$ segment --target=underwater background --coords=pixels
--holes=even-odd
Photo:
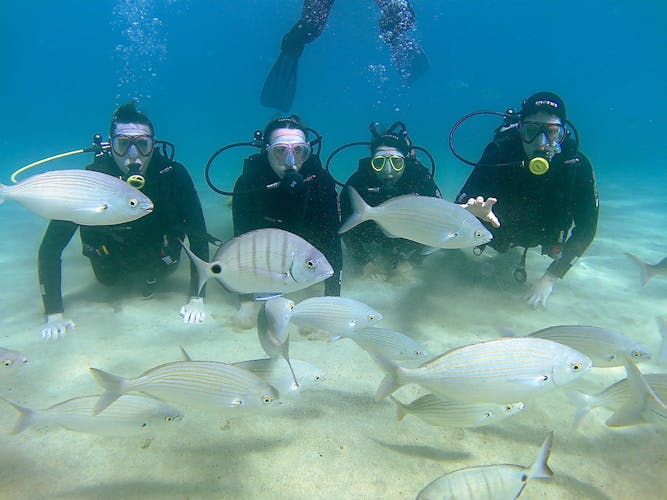
[[[322,160],[344,143],[369,140],[368,122],[405,122],[413,142],[430,150],[437,162],[437,181],[446,199],[452,200],[470,171],[448,150],[449,129],[469,111],[518,109],[523,98],[545,89],[561,95],[597,176],[601,211],[598,235],[579,265],[557,287],[546,311],[533,311],[520,300],[523,290],[488,283],[475,274],[476,259],[457,251],[437,252],[404,283],[365,283],[359,275],[344,274],[343,295],[369,302],[386,316],[381,326],[411,334],[435,355],[450,348],[498,336],[497,328],[507,327],[526,333],[549,325],[578,323],[611,327],[655,347],[660,343],[655,318],[667,313],[667,282],[659,277],[640,289],[637,270],[623,254],[630,251],[655,264],[667,254],[667,143],[663,121],[667,115],[667,4],[661,1],[412,1],[418,18],[416,36],[430,60],[430,70],[409,87],[403,84],[378,33],[379,10],[374,1],[337,0],[322,36],[307,46],[300,61],[296,98],[291,110],[324,136]],[[667,432],[665,426],[610,430],[600,415],[589,416],[577,433],[570,428],[575,410],[564,395],[552,395],[536,408],[489,428],[442,430],[415,420],[399,423],[389,402],[373,403],[373,395],[383,375],[366,354],[343,341],[332,345],[296,337],[292,355],[323,366],[328,373],[327,388],[303,394],[295,406],[274,416],[224,417],[199,413],[149,441],[91,436],[56,428],[9,435],[16,415],[11,407],[0,409],[0,498],[414,498],[422,487],[440,474],[471,465],[497,463],[530,464],[547,432],[554,429],[553,481],[529,483],[525,498],[663,498],[667,489]],[[133,98],[154,123],[157,138],[175,143],[176,159],[187,166],[199,190],[210,233],[222,239],[231,237],[231,210],[204,182],[203,167],[213,151],[232,142],[247,141],[277,113],[258,104],[263,81],[279,52],[280,40],[300,15],[301,1],[126,0],[0,2],[0,102],[0,182],[7,184],[12,172],[30,162],[89,145],[96,132],[106,138],[113,110]],[[209,320],[200,327],[183,326],[177,314],[187,279],[184,264],[164,301],[139,302],[133,297],[113,296],[95,282],[76,236],[63,256],[63,289],[66,308],[78,326],[67,338],[49,344],[38,337],[43,322],[35,258],[47,222],[10,201],[0,206],[3,234],[0,244],[3,288],[0,300],[0,346],[22,351],[31,361],[8,381],[0,378],[0,396],[37,409],[99,389],[88,372],[89,365],[133,376],[153,366],[177,359],[180,344],[197,356],[230,362],[262,356],[254,331],[234,332],[229,325],[237,302],[217,287],[209,286]],[[460,126],[455,141],[460,154],[475,162],[499,121],[498,117],[475,117]],[[215,163],[215,182],[230,191],[250,148],[237,148],[221,156]],[[357,148],[337,155],[331,173],[342,182],[356,169],[356,159],[367,151]],[[594,392],[625,376],[622,368],[593,378],[588,388]],[[83,167],[92,158],[80,155],[36,169]],[[546,267],[545,259],[532,252],[529,281]]]

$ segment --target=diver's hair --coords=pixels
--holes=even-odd
[[[281,128],[301,130],[307,138],[307,127],[303,123],[301,119],[298,115],[295,114],[288,117],[278,118],[269,122],[265,128],[263,135],[263,139],[266,144],[269,140],[270,134],[274,131]]]
[[[133,123],[146,125],[150,128],[152,136],[154,133],[154,128],[152,123],[145,113],[136,110],[135,101],[130,101],[130,102],[120,105],[114,112],[110,125],[110,136],[113,136],[118,123]]]

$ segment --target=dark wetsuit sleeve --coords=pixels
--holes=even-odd
[[[335,0],[304,0],[301,17],[284,37],[281,46],[281,50],[300,55],[305,45],[313,41],[319,37],[325,26],[331,9]]]
[[[321,195],[322,206],[320,212],[322,216],[321,238],[324,248],[320,249],[326,256],[334,271],[333,276],[326,280],[324,293],[328,296],[339,296],[341,291],[342,267],[343,262],[342,255],[341,241],[338,232],[340,225],[340,212],[338,196],[332,178],[330,182],[326,184]]]
[[[254,198],[255,186],[250,183],[249,176],[245,175],[241,175],[236,181],[233,192],[232,205],[233,229],[235,237],[248,232],[259,228],[257,221],[261,220],[262,216],[259,204]]]
[[[581,257],[593,240],[596,233],[599,213],[597,190],[592,166],[589,160],[584,155],[580,153],[580,163],[576,166],[577,174],[574,187],[572,213],[574,226],[568,239],[561,250],[562,257],[554,261],[548,269],[549,273],[561,278],[566,274],[577,258]]]
[[[209,257],[209,252],[207,231],[201,203],[193,182],[187,171],[183,167],[181,179],[179,177],[179,201],[184,221],[184,226],[185,232],[188,238],[189,246],[193,253],[203,260],[208,261]],[[190,262],[190,278],[189,297],[205,296],[205,288],[202,289],[201,294],[198,293],[198,278],[196,268],[194,263]]]
[[[473,170],[458,194],[456,198],[456,203],[462,204],[467,202],[469,198],[475,198],[479,196],[486,198],[493,196],[497,196],[496,188],[497,180],[494,174],[497,169],[480,166],[476,166]],[[481,158],[478,163],[483,164],[494,164],[498,162],[498,157],[499,151],[496,144],[491,143],[487,145]]]
[[[38,273],[44,311],[48,315],[64,312],[61,287],[62,269],[61,260],[63,251],[78,228],[77,224],[67,221],[51,220],[41,242],[38,255]]]

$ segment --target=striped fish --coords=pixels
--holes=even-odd
[[[362,348],[372,354],[374,353],[393,360],[408,360],[423,359],[429,356],[428,351],[415,341],[406,335],[401,333],[382,328],[371,327],[359,330],[355,330],[353,334],[349,334],[349,338]]]
[[[150,213],[154,207],[152,201],[140,191],[118,178],[99,172],[88,170],[58,170],[35,175],[13,185],[0,185],[0,204],[8,199],[15,201],[34,213],[48,219],[71,221],[80,225],[98,226],[124,223],[138,219]]]
[[[278,398],[277,391],[254,374],[246,370],[229,364],[210,361],[180,361],[163,364],[153,368],[134,378],[125,378],[111,374],[95,368],[90,368],[91,372],[106,391],[99,399],[94,408],[94,414],[98,414],[122,395],[131,392],[141,392],[153,397],[178,404],[197,406],[202,408],[216,410],[264,407]]]
[[[34,410],[14,404],[8,401],[20,414],[12,433],[17,434],[34,425],[58,425],[72,431],[89,433],[107,436],[122,436],[134,434],[141,432],[147,428],[183,419],[183,415],[179,410],[163,402],[154,399],[128,394],[118,399],[101,413],[94,416],[93,409],[100,396],[89,396],[73,398],[56,404],[44,410]]]
[[[468,403],[456,401],[445,400],[434,394],[426,394],[408,404],[403,404],[391,395],[390,399],[397,407],[397,415],[400,422],[407,415],[413,415],[431,425],[445,427],[478,427],[492,424],[516,414],[524,409],[524,404],[520,402],[503,404],[485,403]]]
[[[381,383],[376,395],[376,400],[381,400],[405,384],[415,383],[444,398],[466,402],[493,402],[503,404],[508,401],[521,401],[547,392],[577,379],[591,368],[592,362],[589,357],[567,346],[548,340],[536,338],[504,338],[460,347],[447,352],[415,368],[406,368],[378,355],[373,356],[387,374]]]
[[[375,207],[369,206],[351,185],[349,190],[353,213],[343,224],[338,231],[340,235],[367,220],[375,221],[388,237],[409,239],[433,249],[448,248],[468,248],[488,243],[492,238],[491,234],[473,214],[456,204],[439,198],[413,195],[405,195],[392,198]]]
[[[27,359],[24,355],[17,351],[0,347],[0,377],[14,373],[20,367],[27,363]]]
[[[381,314],[365,303],[350,298],[326,296],[327,297],[315,297],[304,300],[296,304],[292,316],[292,322],[301,327],[323,330],[336,335],[332,340],[336,340],[341,337],[349,336],[354,331],[371,326],[382,319]]]
[[[221,246],[210,263],[201,260],[184,245],[183,247],[196,267],[198,274],[200,292],[205,282],[214,277],[228,292],[244,294],[278,295],[303,289],[325,280],[333,275],[333,269],[322,253],[304,239],[292,233],[276,228],[267,228],[248,232],[232,239]]]
[[[667,400],[661,399],[651,387],[646,379],[629,356],[625,355],[625,367],[631,395],[628,402],[607,419],[606,424],[610,427],[622,427],[647,423],[655,423],[667,425]]]
[[[576,429],[585,416],[593,410],[600,407],[604,407],[613,411],[617,411],[630,402],[632,395],[632,391],[629,380],[625,378],[609,386],[597,394],[593,395],[586,394],[578,391],[568,391],[568,395],[573,401],[577,407],[578,411],[575,421],[574,426]],[[661,373],[644,374],[643,377],[659,399],[663,401],[667,401],[667,374]]]
[[[261,345],[265,352],[270,358],[281,357],[286,361],[292,373],[294,383],[298,386],[297,378],[290,363],[289,354],[289,334],[288,329],[295,305],[293,301],[280,297],[264,301],[258,314],[257,326],[258,336]]]
[[[652,357],[648,347],[614,330],[594,326],[574,325],[560,325],[550,327],[531,333],[527,337],[547,339],[566,345],[590,357],[595,367],[610,367],[623,366],[624,354],[628,354],[637,362],[647,361]]]
[[[529,467],[511,464],[504,464],[468,467],[444,475],[430,483],[418,493],[417,500],[446,499],[468,500],[491,499],[497,500],[504,499],[512,500],[520,496],[529,480],[537,478],[550,478],[554,475],[547,464],[550,455],[553,439],[552,431],[547,436],[533,464]]]
[[[255,374],[278,391],[281,400],[297,395],[304,390],[312,387],[324,381],[327,377],[325,372],[309,363],[301,360],[291,359],[290,364],[293,369],[296,376],[297,383],[295,384],[290,367],[284,359],[278,358],[273,359],[269,358],[264,358],[234,363],[234,365],[247,370]]]

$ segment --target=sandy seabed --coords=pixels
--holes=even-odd
[[[327,380],[289,402],[255,412],[224,413],[182,408],[186,418],[130,437],[108,437],[74,432],[55,427],[29,429],[19,435],[10,435],[17,413],[11,406],[0,403],[0,497],[16,499],[65,498],[274,498],[297,499],[414,498],[425,484],[446,472],[473,465],[509,463],[531,465],[548,431],[555,431],[550,463],[554,478],[530,482],[521,498],[578,499],[664,498],[667,487],[667,427],[652,424],[613,430],[603,424],[610,412],[597,408],[573,431],[575,408],[561,389],[526,402],[526,411],[494,425],[475,429],[435,428],[411,416],[399,423],[391,401],[374,402],[373,397],[383,375],[367,354],[349,340],[326,342],[323,336],[305,335],[295,329],[291,333],[290,357],[310,362],[327,372]],[[363,280],[351,265],[346,267],[342,295],[366,302],[384,314],[379,326],[407,333],[435,355],[458,346],[498,337],[501,327],[524,333],[557,324],[589,324],[616,329],[658,350],[659,340],[656,317],[667,313],[667,278],[657,277],[642,289],[637,267],[623,255],[630,251],[653,263],[666,256],[666,204],[647,186],[631,190],[634,199],[628,199],[626,184],[601,184],[601,222],[596,240],[575,268],[556,287],[546,310],[532,310],[521,300],[528,288],[513,282],[510,274],[520,255],[493,257],[491,250],[477,258],[469,251],[441,251],[429,256],[419,268],[387,279]],[[43,341],[38,333],[43,322],[36,272],[36,254],[46,222],[11,202],[0,207],[3,224],[0,257],[3,273],[1,346],[22,351],[30,361],[10,376],[0,378],[0,396],[31,408],[43,408],[73,397],[102,392],[87,368],[94,367],[131,378],[154,366],[179,359],[181,345],[195,358],[231,362],[264,357],[255,330],[238,330],[231,324],[238,300],[213,283],[208,286],[206,323],[194,326],[183,324],[178,314],[188,282],[186,263],[159,288],[153,300],[141,301],[137,294],[106,289],[95,281],[77,235],[63,255],[63,291],[67,315],[78,327],[62,341]],[[625,376],[623,368],[594,368],[573,387],[593,394]],[[203,199],[210,231],[217,236],[229,237],[229,214],[219,198]],[[529,282],[539,277],[550,261],[532,249],[528,260]],[[406,403],[425,391],[411,384],[395,394]],[[639,366],[644,373],[661,371],[660,367],[648,362]],[[308,295],[306,291],[291,298],[297,301]]]

